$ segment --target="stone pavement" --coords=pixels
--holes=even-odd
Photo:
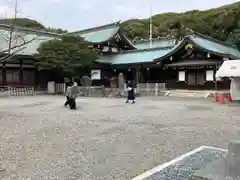
[[[125,99],[107,98],[77,98],[78,109],[73,111],[63,107],[64,97],[60,96],[36,96],[32,97],[1,98],[0,107],[0,170],[0,179],[20,180],[29,178],[39,180],[49,179],[64,180],[88,179],[95,180],[129,180],[142,173],[154,167],[200,146],[205,145],[227,148],[230,139],[236,139],[240,122],[240,112],[238,106],[227,107],[206,100],[196,99],[150,97],[138,98],[136,104],[124,104]]]

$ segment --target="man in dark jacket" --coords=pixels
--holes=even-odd
[[[135,91],[134,90],[135,86],[133,82],[134,81],[128,81],[127,88],[128,94],[126,103],[129,103],[129,99],[130,100],[133,102],[131,103],[135,103]]]

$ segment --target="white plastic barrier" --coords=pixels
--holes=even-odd
[[[10,97],[13,96],[23,96],[36,95],[35,89],[33,87],[27,88],[20,88],[8,87],[8,94]]]

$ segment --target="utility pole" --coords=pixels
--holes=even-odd
[[[150,0],[150,20],[149,24],[150,22],[149,27],[149,39],[150,45],[149,43],[151,49],[152,47],[152,3]]]
[[[15,0],[14,9],[14,18],[13,16],[14,19],[12,21],[11,28],[9,34],[9,44],[7,45],[9,45],[8,49],[8,53],[10,56],[11,52],[12,46],[13,33],[15,26],[16,21],[18,12],[18,0]]]

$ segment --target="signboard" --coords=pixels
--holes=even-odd
[[[47,87],[48,93],[53,94],[55,93],[55,82],[54,81],[50,81],[50,83],[49,81]]]
[[[101,70],[97,69],[93,69],[92,71],[91,69],[91,79],[94,80],[100,80],[101,78]]]
[[[185,81],[185,71],[179,71],[178,74],[178,81]]]
[[[214,71],[212,70],[207,70],[206,73],[206,81],[214,81]]]

